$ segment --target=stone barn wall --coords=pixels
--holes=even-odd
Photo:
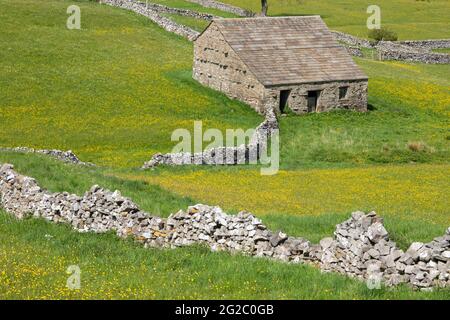
[[[259,82],[225,40],[217,27],[212,25],[195,41],[194,48],[194,56],[193,75],[194,79],[204,85],[224,93],[232,99],[236,99],[248,104],[259,113],[264,113],[262,101],[264,92],[264,86]]]
[[[367,96],[368,84],[367,80],[347,81],[303,84],[290,86],[274,87],[265,89],[265,104],[272,107],[276,113],[280,113],[280,90],[291,90],[287,103],[287,108],[291,109],[294,113],[299,114],[308,113],[307,101],[308,91],[321,91],[317,103],[316,112],[323,112],[338,109],[348,109],[358,111],[367,111]],[[339,88],[346,87],[347,91],[345,98],[339,99]]]

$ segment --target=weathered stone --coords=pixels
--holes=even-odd
[[[272,246],[275,247],[281,243],[285,240],[287,239],[287,235],[283,233],[280,231],[279,231],[272,235],[272,236],[269,241]]]
[[[370,250],[366,252],[370,255],[369,256],[375,259],[379,258],[380,256],[380,254],[378,250],[374,249],[370,249]]]
[[[320,244],[322,248],[322,250],[326,250],[327,249],[331,246],[333,242],[333,238],[329,237],[327,238],[325,238],[320,241]]]
[[[419,242],[413,242],[407,251],[407,252],[411,257],[414,261],[417,261],[419,257],[420,252],[419,250],[423,247],[423,243]]]
[[[365,214],[364,212],[360,211],[355,211],[357,212],[353,212],[351,215],[353,220],[357,221],[361,219]]]
[[[407,252],[406,252],[400,257],[399,261],[407,265],[409,265],[413,264],[414,260],[411,255]]]
[[[367,235],[370,240],[375,243],[379,241],[380,239],[384,239],[386,238],[388,234],[386,230],[383,225],[379,222],[372,224],[367,230]]]
[[[447,259],[450,259],[450,250],[446,250],[448,251],[444,251],[442,254],[443,257]]]
[[[424,250],[419,253],[419,257],[420,261],[422,261],[427,262],[431,260],[432,255],[432,251],[430,249],[426,248]]]

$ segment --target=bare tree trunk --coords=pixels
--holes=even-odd
[[[262,16],[266,16],[267,15],[268,7],[268,0],[261,0],[261,4],[262,8],[261,14]]]

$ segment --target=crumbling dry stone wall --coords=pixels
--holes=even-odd
[[[444,236],[435,238],[432,242],[426,244],[418,242],[412,243],[408,250],[404,252],[396,246],[395,242],[390,239],[388,233],[383,224],[383,219],[372,212],[366,214],[362,212],[354,212],[349,220],[337,225],[333,238],[326,238],[321,240],[322,253],[321,262],[323,270],[339,272],[350,276],[365,279],[382,279],[387,286],[397,285],[401,283],[408,283],[417,288],[428,288],[434,285],[448,286],[450,282],[449,278],[450,266],[450,227]]]
[[[31,217],[41,218],[57,223],[67,223],[80,232],[94,232],[99,233],[113,231],[121,238],[131,237],[147,247],[171,248],[196,244],[207,245],[211,250],[237,252],[251,256],[267,258],[296,263],[308,263],[320,267],[324,272],[333,271],[362,279],[370,279],[375,275],[388,286],[405,283],[417,288],[429,290],[436,286],[448,287],[450,283],[450,227],[445,235],[425,244],[416,242],[405,252],[397,248],[383,225],[383,220],[374,213],[355,212],[350,219],[337,226],[334,238],[323,238],[319,244],[314,244],[304,238],[288,236],[280,231],[274,232],[270,230],[257,218],[250,213],[243,211],[236,215],[228,215],[219,208],[200,204],[190,207],[185,211],[180,210],[166,218],[157,217],[143,211],[129,199],[122,196],[119,191],[112,192],[95,185],[82,196],[66,193],[51,193],[41,188],[34,179],[18,174],[10,164],[2,164],[0,168],[0,205],[9,213],[20,219]]]
[[[260,159],[262,154],[267,150],[269,140],[276,132],[279,128],[277,119],[273,112],[267,112],[265,121],[260,124],[255,130],[248,144],[243,144],[236,147],[219,147],[208,149],[202,152],[196,153],[185,152],[183,153],[170,153],[164,154],[158,153],[152,156],[150,160],[144,163],[141,169],[150,169],[160,165],[180,166],[181,165],[231,165],[255,163]]]

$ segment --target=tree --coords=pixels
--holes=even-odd
[[[268,7],[268,0],[261,0],[261,4],[262,8],[261,14],[262,16],[266,16],[267,15]]]

